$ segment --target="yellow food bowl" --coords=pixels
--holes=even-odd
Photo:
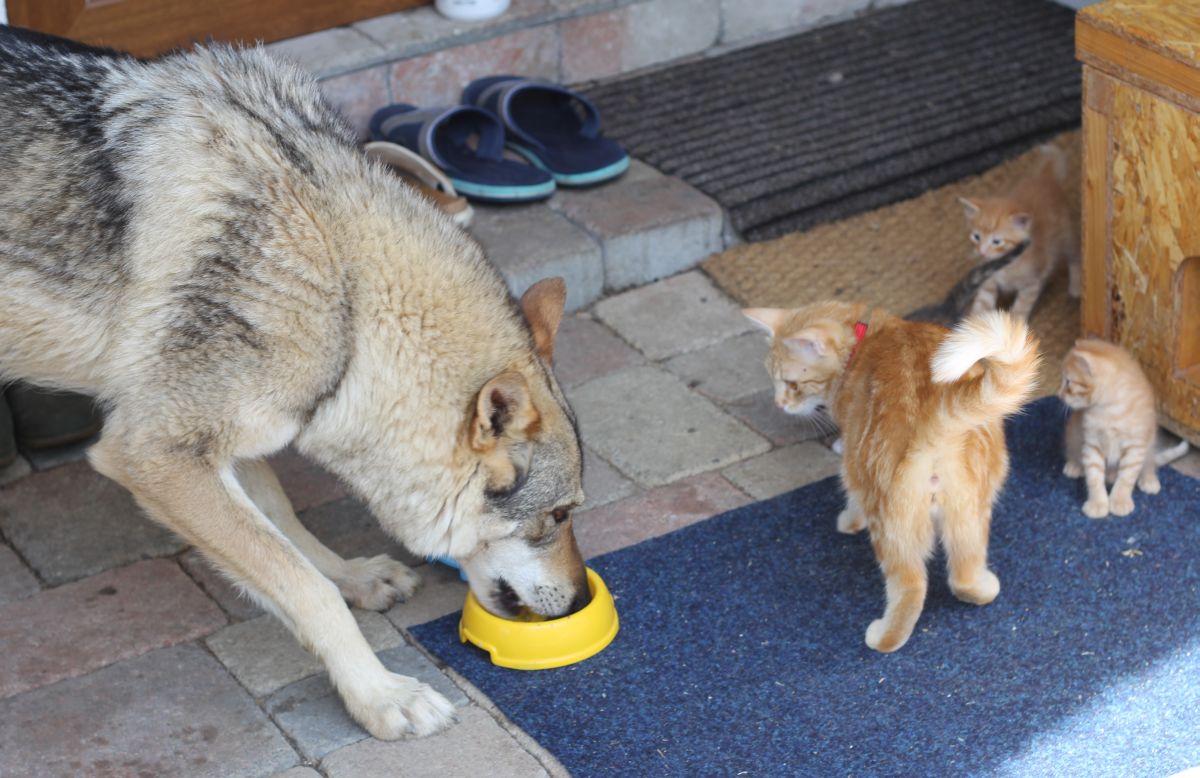
[[[613,597],[598,574],[588,567],[586,574],[592,598],[589,604],[576,613],[556,619],[547,619],[525,611],[515,619],[506,619],[488,612],[469,591],[459,626],[460,641],[471,643],[488,652],[494,665],[508,668],[526,670],[547,669],[572,664],[591,657],[609,645],[618,632],[619,622]]]

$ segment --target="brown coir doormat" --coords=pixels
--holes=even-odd
[[[744,306],[793,307],[825,299],[862,300],[901,315],[928,304],[938,302],[969,269],[971,248],[959,196],[1003,193],[1012,187],[1037,164],[1040,155],[1035,149],[980,175],[930,191],[914,199],[765,242],[740,245],[707,259],[702,266],[718,285]],[[1060,379],[1059,365],[1079,332],[1079,304],[1067,296],[1067,276],[1062,272],[1052,280],[1041,296],[1030,322],[1042,344],[1044,359],[1039,395],[1054,393]],[[1068,152],[1069,168],[1067,188],[1074,213],[1079,213],[1080,136],[1075,130],[1053,140]]]

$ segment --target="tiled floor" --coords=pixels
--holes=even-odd
[[[356,612],[365,635],[388,667],[431,683],[459,707],[459,724],[430,739],[386,743],[372,740],[349,719],[317,663],[274,620],[243,599],[192,550],[143,518],[127,494],[80,462],[32,474],[0,491],[0,775],[234,775],[341,776],[438,775],[538,776],[564,774],[559,764],[452,671],[440,669],[413,642],[406,628],[459,609],[466,589],[453,571],[424,564],[394,545],[336,480],[288,451],[275,458],[276,467],[304,522],[331,547],[349,557],[387,552],[418,566],[425,583],[412,599],[384,613]],[[577,536],[586,557],[606,553],[835,473],[838,459],[812,438],[812,429],[774,410],[762,361],[765,347],[730,302],[697,270],[615,295],[565,319],[556,348],[557,371],[579,418],[585,450],[587,505],[576,517]],[[1179,468],[1200,476],[1200,455],[1193,453]],[[524,211],[542,221],[556,209]],[[603,262],[605,249],[591,252],[592,262]]]

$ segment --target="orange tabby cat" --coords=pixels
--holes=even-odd
[[[1032,175],[1022,181],[1007,195],[991,197],[959,198],[965,210],[972,241],[981,261],[989,261],[1020,251],[1018,256],[984,283],[976,295],[970,312],[977,313],[996,309],[1000,296],[1015,293],[1010,310],[1015,315],[1027,320],[1045,284],[1064,261],[1068,266],[1070,296],[1079,297],[1080,271],[1078,239],[1063,189],[1066,172],[1066,162],[1062,150],[1048,143],[1039,148],[1045,157]]]
[[[1090,518],[1102,518],[1110,514],[1126,516],[1135,508],[1132,496],[1134,484],[1144,493],[1155,494],[1161,489],[1155,469],[1185,454],[1188,448],[1186,440],[1169,450],[1154,453],[1154,445],[1158,427],[1153,389],[1136,360],[1122,348],[1101,340],[1081,338],[1065,358],[1058,395],[1072,410],[1068,418],[1065,437],[1066,463],[1062,472],[1070,478],[1086,477],[1088,498],[1081,509]],[[1111,494],[1106,493],[1106,481],[1113,483]]]
[[[839,532],[854,533],[866,526],[886,581],[886,611],[865,631],[868,646],[887,653],[906,643],[922,610],[927,586],[926,564],[939,533],[948,555],[950,587],[959,599],[980,605],[990,603],[999,593],[999,581],[986,565],[992,503],[1007,474],[1008,460],[1002,421],[1029,397],[1037,378],[1037,345],[1022,321],[1000,311],[969,318],[951,332],[938,325],[909,322],[860,304],[827,301],[795,310],[749,309],[743,313],[773,335],[767,366],[776,384],[776,402],[788,413],[806,415],[827,406],[841,429],[844,448],[842,475],[848,503],[836,521]]]

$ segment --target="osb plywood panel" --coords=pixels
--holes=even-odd
[[[1179,373],[1180,334],[1185,327],[1200,327],[1194,312],[1180,311],[1180,268],[1188,257],[1200,256],[1200,146],[1200,117],[1163,99],[1123,83],[1111,83],[1112,110],[1109,125],[1113,147],[1110,175],[1112,206],[1110,226],[1111,338],[1136,354],[1158,394],[1160,411],[1196,436],[1200,435],[1200,387]]]
[[[1167,56],[1194,66],[1200,58],[1200,2],[1192,0],[1109,0],[1084,8],[1079,15],[1080,21],[1112,33]]]

